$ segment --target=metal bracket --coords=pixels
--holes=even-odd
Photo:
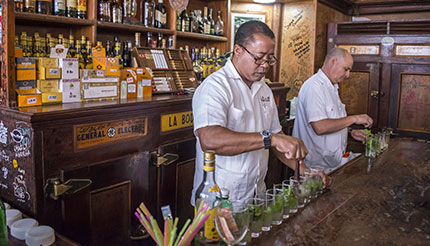
[[[168,166],[170,165],[179,159],[179,155],[170,153],[167,153],[161,156],[160,154],[156,153],[153,154],[156,155],[156,160],[155,157],[153,162],[156,167],[164,166]]]
[[[58,200],[61,196],[62,197],[74,194],[90,186],[92,182],[90,179],[70,179],[65,182],[66,183],[61,183],[60,179],[58,178],[53,178],[47,180],[44,190],[45,192],[45,196],[50,198],[54,200]]]

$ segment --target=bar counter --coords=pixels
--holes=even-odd
[[[330,175],[334,182],[331,188],[322,195],[308,204],[296,214],[286,220],[279,226],[273,226],[271,232],[265,232],[258,238],[251,241],[250,246],[285,245],[429,245],[430,239],[430,143],[419,142],[404,138],[392,138],[388,149],[375,159],[371,160],[363,156],[358,157]]]

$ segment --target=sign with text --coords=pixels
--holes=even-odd
[[[338,47],[342,48],[346,50],[352,55],[378,55],[380,54],[379,47],[380,49],[379,45],[339,45]]]
[[[138,137],[146,135],[147,131],[147,118],[145,117],[126,120],[120,120],[97,123],[78,125],[74,126],[74,145],[76,150],[79,150],[93,147],[126,139]]]
[[[193,118],[192,111],[185,111],[187,112],[182,112],[178,113],[163,115],[161,117],[161,131],[164,132],[177,129],[193,126]]]

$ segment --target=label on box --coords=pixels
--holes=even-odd
[[[48,95],[48,101],[56,101],[57,99],[57,95]]]
[[[115,97],[118,95],[117,86],[89,86],[89,87],[84,89],[84,99],[98,98],[109,97]]]
[[[130,83],[134,82],[134,79],[132,77],[128,77],[127,80],[128,83]]]
[[[96,76],[101,77],[103,77],[105,75],[105,71],[103,70],[97,70],[96,72]]]
[[[142,79],[142,86],[152,86],[151,83],[151,79]]]
[[[29,104],[35,104],[37,102],[37,98],[35,97],[31,97],[33,98],[28,98],[27,100],[27,104],[31,105]]]
[[[55,47],[50,49],[50,57],[53,58],[64,58],[66,57],[68,52],[68,48],[66,48],[61,44],[57,44]]]
[[[50,74],[53,75],[58,75],[59,71],[59,69],[57,68],[50,68],[49,71]]]
[[[18,81],[14,82],[16,83],[15,86],[16,84],[16,89],[29,89],[36,88],[36,81],[34,80],[25,80],[23,81]]]
[[[60,63],[62,67],[62,79],[78,79],[79,77],[79,73],[78,75],[79,70],[79,66],[78,59],[76,58],[64,58],[66,59],[62,59],[61,63]]]
[[[143,69],[141,68],[137,68],[136,71],[137,74],[143,74]]]
[[[136,93],[136,84],[128,84],[128,93]]]

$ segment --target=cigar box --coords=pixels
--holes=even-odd
[[[109,76],[120,76],[119,61],[119,59],[117,58],[107,58],[106,61],[106,75]]]
[[[110,78],[104,78],[99,82],[90,82],[84,79],[81,79],[81,97],[82,101],[92,101],[113,100],[118,99],[119,95],[119,77],[112,77]]]
[[[81,94],[80,87],[81,83],[79,79],[75,79],[73,80],[61,80],[60,83],[60,91],[62,91],[62,102],[65,103],[80,102],[81,100]]]
[[[36,80],[36,59],[34,58],[30,58],[26,57],[24,58],[16,58],[16,79],[17,81],[30,80]]]
[[[17,98],[18,103],[18,107],[25,107],[34,106],[38,106],[42,104],[42,99],[40,91],[36,88],[32,88],[34,89],[23,90],[17,89],[16,91],[18,95]]]
[[[59,66],[61,69],[61,78],[64,79],[78,79],[79,77],[79,65],[78,58],[63,58],[59,59]]]
[[[47,104],[61,103],[62,101],[62,92],[47,92],[43,93],[43,91],[41,95],[42,97],[42,105]]]
[[[36,88],[37,86],[36,80],[25,80],[21,81],[16,81],[15,83],[16,89],[26,90]]]
[[[51,92],[59,92],[59,81],[57,80],[38,80],[37,83],[37,87],[42,93]]]
[[[58,59],[54,58],[38,58],[37,61],[37,79],[39,80],[52,79],[60,79],[61,77],[61,70],[58,66]]]

